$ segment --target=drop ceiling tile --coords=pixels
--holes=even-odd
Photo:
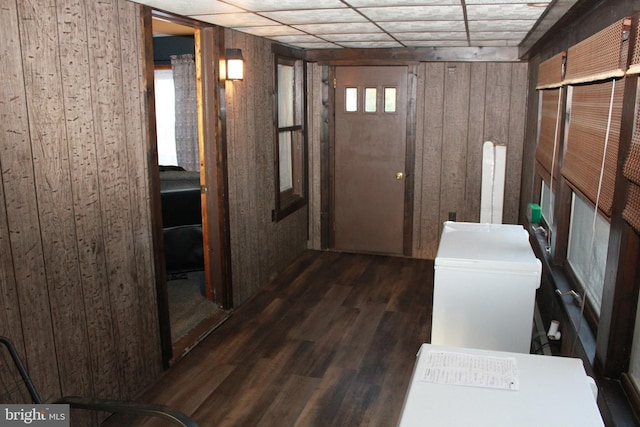
[[[513,4],[532,5],[536,5],[533,7],[537,7],[543,9],[551,2],[547,0],[534,1],[530,0],[468,0],[464,2],[468,5],[478,5],[501,4]]]
[[[512,19],[537,20],[545,9],[540,7],[529,6],[526,4],[494,4],[490,5],[467,5],[467,16],[469,20],[508,20]]]
[[[332,43],[325,42],[321,43],[297,43],[292,45],[303,49],[339,49],[342,47]]]
[[[279,36],[269,37],[272,40],[287,44],[306,43],[321,43],[325,41],[315,36],[310,35],[306,35]]]
[[[352,9],[322,9],[320,10],[296,10],[286,11],[264,12],[261,15],[282,23],[290,25],[303,24],[335,23],[350,22],[366,22],[366,19]]]
[[[462,7],[459,5],[441,6],[421,6],[399,7],[380,7],[364,8],[358,9],[371,20],[380,22],[387,21],[423,21],[434,20],[438,21],[449,20],[463,20],[463,14]]]
[[[278,36],[293,35],[300,35],[304,34],[303,32],[291,27],[283,25],[272,25],[268,26],[246,27],[235,27],[236,30],[262,37]]]
[[[504,47],[508,46],[507,41],[503,40],[483,40],[481,41],[473,41],[470,43],[474,46],[485,47]]]
[[[524,31],[528,32],[535,24],[537,20],[484,20],[482,21],[469,21],[469,31]]]
[[[402,33],[391,33],[394,37],[404,43],[406,41],[424,41],[447,40],[467,40],[467,36],[466,32],[406,32]]]
[[[206,22],[226,27],[234,28],[241,27],[252,27],[261,26],[278,25],[278,23],[258,15],[251,13],[233,13],[231,14],[224,14],[202,15],[192,16],[196,19]]]
[[[469,47],[467,40],[435,40],[433,41],[402,41],[408,47]]]
[[[384,33],[362,33],[360,34],[337,34],[323,35],[322,38],[329,41],[336,42],[346,42],[369,41],[394,41],[388,34]]]
[[[400,44],[394,41],[382,41],[364,42],[366,41],[359,42],[343,42],[339,43],[341,46],[349,48],[393,48],[402,47]]]
[[[389,32],[411,32],[434,31],[465,31],[464,20],[459,20],[457,21],[406,21],[384,22],[379,23],[380,27]]]
[[[242,12],[242,10],[228,4],[219,1],[205,0],[136,0],[136,3],[152,6],[153,8],[167,11],[186,16],[202,14],[225,13],[229,13]]]
[[[356,33],[379,32],[380,30],[377,26],[369,22],[362,22],[358,23],[350,23],[328,24],[310,24],[294,25],[293,27],[307,33],[319,35],[347,33]]]
[[[307,0],[226,0],[227,3],[247,10],[256,12],[271,11],[294,10],[309,9],[324,8],[322,9],[335,8],[346,8],[347,6],[339,0],[323,0],[320,2],[314,2]]]
[[[460,4],[460,0],[392,0],[394,1],[386,0],[349,0],[348,3],[352,6],[357,8],[364,7],[393,6],[414,6],[437,5],[456,5]]]
[[[494,40],[498,39],[503,40],[522,40],[526,36],[527,32],[470,32],[470,38],[471,42],[482,40]]]

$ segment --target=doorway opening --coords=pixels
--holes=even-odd
[[[158,225],[156,250],[163,254],[158,271],[158,304],[161,335],[165,365],[172,365],[229,316],[224,298],[229,286],[225,276],[219,272],[214,272],[212,267],[226,257],[226,251],[211,249],[223,246],[209,238],[209,228],[217,229],[226,221],[220,221],[218,208],[211,212],[207,198],[208,174],[219,174],[214,161],[210,167],[204,145],[216,145],[204,128],[212,125],[204,121],[209,117],[216,117],[201,111],[206,102],[202,100],[210,91],[204,91],[201,77],[203,64],[213,63],[213,52],[202,49],[199,45],[202,29],[189,21],[152,11],[151,15],[155,109],[149,113],[155,115],[157,162],[150,174],[158,176],[158,197],[160,208],[156,211]],[[210,193],[216,195],[227,190],[216,188]]]

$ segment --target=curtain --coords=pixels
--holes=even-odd
[[[170,56],[173,72],[175,91],[175,106],[176,110],[175,119],[175,134],[177,159],[178,165],[189,171],[199,171],[199,158],[198,135],[197,112],[196,81],[195,63],[193,54],[183,54]]]

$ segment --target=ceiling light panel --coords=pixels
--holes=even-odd
[[[515,20],[519,19],[528,20],[537,20],[545,9],[539,7],[529,6],[526,4],[494,4],[490,5],[467,5],[467,16],[469,20]]]
[[[371,20],[380,22],[387,21],[426,21],[430,20],[443,21],[463,20],[463,13],[462,8],[459,4],[450,6],[423,6],[401,7],[385,7],[363,8],[358,10]]]
[[[244,9],[250,11],[258,12],[271,11],[296,10],[311,9],[323,9],[344,8],[348,7],[344,3],[339,0],[323,0],[320,2],[315,2],[307,0],[226,0],[227,3]]]
[[[278,23],[258,15],[251,13],[233,13],[231,14],[198,15],[193,17],[202,21],[226,27],[234,28],[245,27],[267,26],[270,25],[278,25]]]
[[[219,1],[205,0],[136,0],[137,3],[148,5],[154,8],[169,11],[177,14],[186,16],[202,14],[225,13],[229,13],[242,12],[242,10],[228,4]]]
[[[366,19],[352,9],[321,9],[312,11],[300,10],[268,12],[260,14],[264,16],[287,25],[306,24],[360,22],[366,22]]]

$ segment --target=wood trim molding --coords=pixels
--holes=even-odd
[[[408,75],[407,114],[405,158],[405,202],[404,219],[403,254],[406,256],[412,256],[413,240],[413,228],[414,206],[415,166],[416,139],[417,129],[417,98],[418,76],[418,65],[412,65],[408,67]]]
[[[152,217],[151,221],[152,231],[156,294],[159,315],[158,317],[163,368],[168,368],[172,357],[172,346],[170,329],[168,300],[162,224],[158,219],[161,215],[160,181],[159,170],[156,166],[158,161],[157,145],[153,142],[157,140],[155,114],[150,114],[155,110],[154,77],[153,41],[152,28],[152,9],[147,6],[141,6],[141,24],[143,32],[145,75],[146,81],[145,94],[147,133],[148,138],[146,142],[147,150],[150,200]]]

